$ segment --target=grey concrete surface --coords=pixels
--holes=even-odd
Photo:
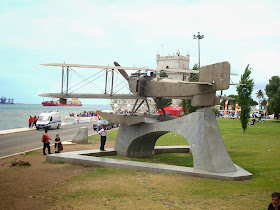
[[[72,143],[81,144],[87,144],[88,142],[88,127],[81,127],[80,126],[79,131],[76,136],[72,139]]]
[[[108,149],[104,152],[100,152],[99,150],[90,150],[78,151],[63,153],[47,155],[46,159],[49,162],[65,162],[92,166],[96,165],[104,167],[118,168],[148,172],[159,173],[174,173],[197,177],[209,178],[213,178],[225,180],[242,180],[249,179],[253,177],[253,175],[236,165],[233,166],[237,169],[233,172],[227,172],[219,173],[206,171],[189,167],[178,166],[161,164],[150,163],[116,159],[110,158],[104,158],[100,156],[109,156],[118,154],[114,149]],[[165,147],[154,147],[159,153],[168,152],[169,148],[176,152],[176,147],[171,148]],[[182,148],[186,149],[187,147],[179,147],[177,152],[181,152]]]
[[[21,153],[42,147],[42,143],[41,139],[44,132],[44,130],[40,130],[25,128],[27,129],[15,129],[3,131],[0,135],[0,158],[8,156],[15,154]],[[55,139],[55,134],[59,134],[62,141],[72,140],[78,132],[80,127],[88,127],[89,135],[96,134],[96,132],[92,128],[92,122],[88,123],[74,125],[67,125],[63,126],[59,129],[48,130],[48,133],[52,139]],[[52,146],[51,148],[52,152],[54,151]],[[50,142],[53,143],[53,141]]]
[[[232,161],[227,151],[225,146],[217,124],[215,115],[211,108],[203,108],[194,113],[192,113],[183,117],[167,121],[154,123],[144,123],[131,126],[123,125],[120,126],[115,146],[115,149],[118,153],[118,155],[129,157],[148,157],[154,155],[155,151],[154,152],[155,143],[159,137],[169,132],[176,132],[184,136],[190,145],[193,156],[193,160],[194,168],[210,172],[215,172],[219,173],[228,172],[233,172],[237,170]]]

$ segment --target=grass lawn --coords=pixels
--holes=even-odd
[[[280,155],[279,151],[280,145],[280,122],[270,121],[263,123],[257,123],[253,126],[249,126],[244,134],[239,120],[225,119],[217,119],[217,121],[227,149],[234,163],[254,174],[254,179],[243,181],[224,181],[212,179],[207,179],[197,178],[174,174],[159,174],[98,167],[93,167],[90,171],[71,179],[65,184],[59,186],[51,192],[54,203],[53,207],[83,209],[171,209],[266,209],[271,200],[270,194],[275,191],[280,191]],[[189,154],[178,154],[165,154],[157,155],[151,158],[145,158],[144,161],[188,166],[192,167],[192,156]],[[176,133],[168,133],[158,140],[156,145],[184,145],[188,144],[184,138]],[[111,141],[115,140],[118,130],[108,131],[108,140]],[[89,142],[99,141],[99,137],[96,135],[89,138]]]

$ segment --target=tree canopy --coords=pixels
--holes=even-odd
[[[264,97],[263,91],[260,89],[256,94],[256,96],[259,100],[259,105],[261,103],[261,99],[265,98]]]
[[[195,107],[191,106],[191,100],[189,99],[182,99],[182,108],[185,115],[189,113],[195,112],[196,110],[200,108],[201,107]],[[199,77],[199,74],[197,73],[191,73],[190,78],[189,76],[189,80],[190,82],[194,82],[198,81]],[[193,70],[198,70],[199,68],[198,64],[196,64],[193,66]]]
[[[230,97],[235,98],[235,100],[229,100],[229,103],[227,104],[232,105],[234,106],[236,103],[240,104],[239,100],[239,96],[238,95],[234,95],[232,94],[227,96]],[[254,106],[258,105],[258,102],[254,101],[251,97],[249,100],[249,102],[250,106]],[[227,100],[222,100],[220,104],[221,106],[225,106],[225,101]]]
[[[241,75],[241,79],[239,83],[244,84],[246,85],[237,86],[237,90],[239,98],[239,105],[241,106],[240,121],[241,119],[242,128],[244,132],[246,131],[248,122],[250,117],[250,104],[251,94],[253,90],[254,84],[253,79],[250,79],[251,69],[248,64],[244,72],[245,73]]]
[[[274,76],[269,80],[269,84],[267,84],[265,90],[268,97],[268,111],[269,113],[273,113],[276,115],[280,113],[280,77],[278,76]]]
[[[268,102],[266,99],[267,98],[264,98],[261,103],[261,106],[266,106]]]

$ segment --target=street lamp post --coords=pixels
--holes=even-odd
[[[198,39],[198,50],[199,64],[199,70],[200,68],[200,39],[203,39],[204,37],[204,35],[200,35],[200,32],[198,32],[198,35],[194,35],[193,38],[194,39]]]

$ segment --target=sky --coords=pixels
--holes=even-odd
[[[58,63],[112,65],[115,60],[124,66],[131,66],[156,68],[156,54],[165,55],[172,54],[178,50],[184,55],[190,53],[190,68],[198,62],[198,40],[192,37],[199,32],[204,35],[204,39],[200,40],[200,54],[201,66],[224,61],[230,62],[232,72],[240,75],[230,77],[234,83],[238,83],[248,63],[252,69],[251,77],[255,83],[252,97],[256,100],[256,92],[260,89],[264,90],[271,77],[279,74],[278,63],[280,59],[280,0],[255,1],[245,0],[224,1],[218,0],[209,1],[203,0],[175,0],[171,1],[163,0],[158,1],[142,0],[129,1],[113,0],[36,0],[0,0],[0,62],[1,66],[0,89],[0,97],[13,98],[15,103],[38,104],[51,98],[43,98],[37,95],[42,93],[61,92],[61,68],[55,67],[48,67],[40,65],[46,63]],[[101,77],[76,91],[96,93],[101,93],[104,89],[104,73],[91,69],[74,69],[78,76],[74,72],[70,76],[70,85],[75,85],[79,83],[79,76],[88,77],[96,74]],[[81,99],[83,104],[108,104],[109,100]],[[121,88],[124,83],[119,76],[115,84],[119,84],[119,94],[126,91]],[[231,86],[229,90],[224,91],[225,95],[236,94],[236,87]]]

